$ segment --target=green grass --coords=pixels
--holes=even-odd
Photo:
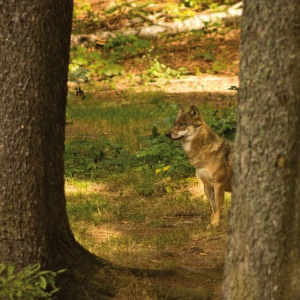
[[[121,96],[123,100],[133,102],[125,105],[118,103],[102,102],[101,100],[83,101],[78,105],[78,100],[74,97],[70,99],[67,114],[69,122],[75,122],[79,127],[82,126],[82,131],[78,131],[77,139],[83,136],[86,138],[90,137],[94,139],[103,139],[108,140],[113,144],[127,149],[133,151],[139,150],[140,146],[139,137],[150,132],[152,127],[153,123],[159,119],[167,119],[174,115],[174,106],[169,105],[159,106],[160,102],[164,103],[164,95],[158,92],[136,94],[123,92]],[[160,130],[165,130],[168,123]]]

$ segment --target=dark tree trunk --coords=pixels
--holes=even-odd
[[[0,109],[1,135],[1,227],[1,258],[6,262],[16,262],[21,265],[25,265],[37,261],[45,263],[49,260],[51,249],[49,245],[63,233],[69,236],[69,228],[66,215],[63,185],[63,164],[65,113],[67,86],[68,51],[71,23],[72,1],[45,1],[37,0],[35,1],[10,1],[0,6],[1,12],[0,26],[1,30],[1,105]]]
[[[77,244],[70,229],[66,211],[66,203],[64,193],[64,155],[65,114],[67,90],[67,78],[73,2],[69,0],[34,0],[28,1],[20,0],[0,1],[0,80],[1,84],[0,127],[0,177],[1,181],[0,206],[0,251],[1,263],[16,263],[19,267],[39,262],[45,268],[55,270],[65,268],[69,270],[64,276],[68,277],[79,264],[89,258],[89,254]],[[66,294],[61,299],[69,299]]]
[[[250,0],[244,2],[244,12],[242,18],[239,112],[238,131],[236,139],[235,176],[229,230],[229,239],[225,270],[224,299],[232,300],[249,299],[300,299],[300,100],[300,6],[297,0],[286,1]]]

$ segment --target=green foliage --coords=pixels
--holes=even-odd
[[[187,73],[185,68],[180,68],[177,70],[171,68],[159,62],[158,57],[155,57],[150,63],[150,67],[146,72],[142,74],[142,78],[145,80],[150,81],[155,81],[156,79],[163,78],[169,79],[176,78],[180,78],[183,74]]]
[[[88,49],[79,45],[76,49],[71,49],[71,62],[69,66],[70,71],[69,78],[73,78],[77,83],[76,79],[83,79],[87,78],[92,74],[95,76],[105,76],[109,77],[124,74],[124,67],[115,62],[115,60],[110,58],[105,60],[100,53],[96,50],[92,51],[88,51]]]
[[[144,54],[147,50],[151,48],[151,43],[148,41],[144,39],[136,37],[135,35],[131,34],[127,36],[119,34],[114,38],[108,38],[105,45],[104,46],[105,49],[110,49],[109,56],[112,57],[117,60],[118,59],[122,59],[139,55]]]
[[[111,77],[121,75],[125,72],[125,68],[117,62],[118,60],[139,55],[145,53],[151,46],[150,42],[132,35],[126,36],[119,35],[115,38],[109,38],[104,46],[105,52],[102,53],[94,49],[89,49],[83,46],[79,46],[71,50],[71,62],[69,66],[69,80],[78,83],[86,83],[88,79],[91,75],[95,77]]]
[[[221,136],[226,138],[230,140],[233,140],[236,129],[237,123],[236,104],[230,101],[228,104],[219,108],[215,108],[207,107],[201,110],[201,113],[210,127]]]
[[[180,144],[169,140],[162,133],[157,136],[152,136],[141,137],[141,142],[144,146],[140,151],[133,153],[117,145],[113,145],[106,141],[81,140],[79,141],[74,140],[66,144],[65,157],[65,171],[67,177],[75,176],[78,178],[96,178],[109,176],[109,174],[113,175],[117,172],[125,172],[130,169],[139,172],[152,172],[154,175],[156,170],[171,165],[168,174],[170,175],[183,177],[191,171],[190,166],[181,148]]]
[[[215,73],[220,73],[222,71],[227,69],[227,64],[225,63],[221,60],[216,60],[215,62],[214,60],[213,66],[211,71]]]
[[[72,69],[70,67],[69,74],[69,81],[74,82],[80,85],[82,83],[87,83],[88,81],[88,75],[89,71],[87,69],[77,66],[79,67],[74,68],[74,71],[70,70]]]
[[[187,7],[195,7],[193,6],[198,5],[203,1],[199,0],[198,1],[196,0],[181,0],[180,2]]]
[[[52,299],[52,296],[60,289],[55,286],[55,277],[59,274],[67,270],[60,270],[56,272],[50,271],[41,271],[39,264],[28,266],[24,268],[17,272],[13,265],[4,266],[6,265],[0,263],[0,299],[25,299],[32,300],[40,298],[47,299]]]
[[[169,139],[163,134],[159,134],[156,126],[154,126],[152,135],[148,137],[143,138],[143,143],[144,147],[140,151],[136,153],[136,157],[141,159],[142,164],[139,166],[139,170],[143,170],[145,165],[151,169],[157,174],[159,174],[164,177],[168,176],[180,178],[188,177],[193,173],[193,169],[186,158],[186,156],[183,151],[180,143],[173,141]]]
[[[66,144],[65,155],[65,175],[70,177],[75,176],[81,178],[91,177],[90,178],[98,177],[109,172],[114,172],[117,170],[126,170],[127,165],[131,165],[131,156],[129,151],[123,149],[119,145],[110,143],[107,139],[103,139],[99,140],[74,140]]]

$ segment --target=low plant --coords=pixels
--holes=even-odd
[[[115,37],[112,37],[108,38],[105,45],[104,44],[104,49],[110,50],[109,51],[109,56],[110,58],[114,58],[115,60],[129,58],[127,57],[132,57],[146,53],[151,47],[151,43],[145,39],[139,38],[135,35],[132,34],[128,35],[123,35],[119,34]]]
[[[55,281],[55,277],[59,274],[64,272],[67,270],[60,270],[56,272],[50,271],[44,271],[39,268],[41,268],[39,264],[31,265],[17,271],[13,265],[9,265],[7,266],[1,263],[0,264],[0,299],[24,299],[31,300],[43,298],[44,299],[52,299],[52,296],[60,289],[56,287]]]
[[[90,50],[87,48],[79,46],[74,49],[72,49],[70,54],[71,56],[71,62],[69,66],[70,73],[69,74],[69,78],[73,78],[78,79],[76,78],[82,79],[82,75],[88,77],[92,76],[97,78],[100,77],[110,77],[119,75],[123,74],[125,70],[124,67],[117,63],[115,59],[110,57],[108,59],[104,59],[101,53],[95,50]]]
[[[73,69],[71,65],[70,67],[69,74],[69,80],[70,82],[74,82],[78,84],[80,87],[80,84],[86,83],[88,82],[89,74],[88,76],[89,72],[86,68],[80,67],[79,65],[75,65]]]
[[[226,104],[216,108],[207,107],[202,110],[204,117],[206,121],[211,127],[211,128],[221,136],[233,141],[236,128],[237,124],[236,103],[230,101]]]
[[[154,81],[160,78],[170,79],[175,78],[179,78],[183,75],[188,71],[184,68],[180,68],[176,70],[169,67],[162,63],[158,60],[158,57],[156,57],[152,60],[151,60],[149,69],[145,71],[142,75],[142,78],[146,81]]]
[[[172,141],[167,138],[164,134],[159,134],[156,127],[154,125],[152,135],[147,137],[143,137],[143,148],[134,155],[143,163],[139,166],[139,169],[142,169],[144,164],[151,168],[156,174],[160,174],[165,176],[178,177],[182,178],[190,176],[192,170],[188,161],[184,153],[180,144]]]
[[[119,60],[144,54],[151,48],[150,42],[132,35],[126,36],[122,35],[118,35],[114,38],[108,38],[104,47],[104,51],[101,52],[92,47],[77,46],[76,48],[71,49],[70,55],[69,76],[69,80],[78,83],[86,83],[89,78],[93,77],[96,79],[116,76],[124,74],[125,69],[119,62]]]
[[[227,69],[228,68],[226,63],[221,60],[215,60],[212,67],[211,71],[214,73],[216,73],[216,74],[221,72],[222,71]]]

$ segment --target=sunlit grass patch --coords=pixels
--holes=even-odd
[[[76,178],[72,177],[68,177],[67,179],[66,177],[65,191],[67,195],[74,194],[78,194],[87,193],[91,186],[92,186],[93,182],[89,180],[77,180]]]

